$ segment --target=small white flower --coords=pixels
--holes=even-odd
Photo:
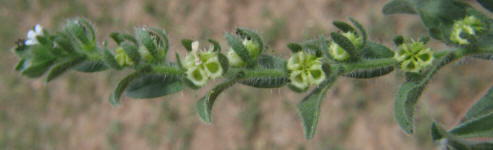
[[[37,25],[35,25],[33,29],[29,30],[27,33],[27,38],[24,44],[27,45],[34,45],[39,43],[36,37],[39,36],[43,35],[43,30],[42,25],[41,27],[38,23]]]

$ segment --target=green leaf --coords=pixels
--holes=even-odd
[[[293,53],[294,53],[298,52],[302,50],[302,46],[296,43],[288,43],[287,46],[291,51]]]
[[[64,62],[58,64],[51,68],[50,71],[49,71],[45,81],[48,82],[63,74],[63,73],[81,63],[86,59],[86,58],[82,56],[80,57],[76,57],[68,60]]]
[[[285,60],[277,57],[266,55],[260,55],[257,60],[257,65],[251,70],[246,71],[244,79],[238,81],[242,84],[250,86],[257,88],[278,88],[283,86],[290,82],[287,76],[286,64]]]
[[[254,64],[254,60],[249,55],[249,53],[242,43],[242,42],[232,35],[226,32],[225,37],[228,43],[236,53],[243,61],[247,63],[248,66],[252,66]]]
[[[153,39],[149,33],[149,31],[145,28],[137,28],[135,32],[136,35],[138,40],[140,41],[141,45],[143,45],[149,52],[153,57],[157,59],[161,57],[158,54],[157,48],[155,44],[154,43]]]
[[[400,14],[400,13],[405,14],[416,14],[416,9],[415,11],[414,5],[411,1],[407,0],[393,0],[388,2],[384,5],[383,10],[382,10],[385,15]]]
[[[110,32],[110,36],[119,46],[122,42],[127,41],[129,41],[136,45],[138,45],[138,42],[137,41],[132,35],[124,33],[112,32],[111,34]]]
[[[455,150],[489,150],[493,149],[493,143],[484,141],[479,142],[473,141],[467,141],[448,133],[442,128],[434,122],[432,125],[431,130],[432,139],[435,141],[441,140],[440,143],[442,145]]]
[[[333,33],[330,33],[331,38],[349,54],[351,58],[356,58],[358,54],[357,53],[354,46],[349,39],[348,39],[341,34],[336,32],[331,32]]]
[[[370,69],[363,69],[354,71],[344,74],[344,76],[354,78],[362,79],[366,79],[378,77],[385,75],[392,72],[394,69],[394,67],[392,66],[385,66],[387,67],[382,67]]]
[[[372,42],[368,42],[364,48],[362,50],[360,56],[367,59],[390,58],[394,56],[394,52],[385,46],[377,43]]]
[[[144,73],[142,72],[136,71],[138,72],[134,72],[128,75],[121,80],[120,80],[115,88],[111,94],[109,98],[109,101],[111,105],[115,106],[119,106],[121,96],[127,87],[132,81]]]
[[[192,46],[193,40],[187,39],[182,39],[181,42],[182,46],[188,51],[186,52],[191,52],[192,50]]]
[[[215,52],[220,52],[221,51],[221,47],[219,43],[216,41],[212,39],[207,40],[212,44],[214,49],[212,50]]]
[[[220,53],[218,53],[218,59],[220,63],[224,73],[228,72],[229,67],[229,65],[230,67],[229,62],[227,58],[224,54]]]
[[[414,130],[414,114],[418,100],[418,99],[422,92],[424,88],[425,84],[420,83],[422,82],[410,81],[412,82],[406,82],[402,84],[398,92],[397,97],[395,101],[394,108],[394,116],[397,122],[403,131],[404,131],[408,134],[412,134]]]
[[[489,0],[477,0],[477,2],[481,4],[483,7],[487,9],[491,12],[493,12],[493,1]]]
[[[302,120],[302,123],[304,131],[304,135],[306,139],[311,139],[316,131],[319,115],[321,102],[323,98],[328,90],[332,85],[336,79],[338,75],[338,71],[331,71],[334,72],[330,75],[328,79],[324,81],[308,95],[301,100],[297,105],[297,109]]]
[[[405,41],[404,37],[402,35],[398,35],[394,37],[393,40],[394,44],[397,46],[398,46],[404,43]]]
[[[461,123],[449,131],[452,134],[463,137],[493,137],[493,111],[490,110],[490,112],[479,117],[473,118]]]
[[[128,42],[123,42],[119,45],[124,49],[125,52],[129,57],[135,64],[139,64],[141,57],[139,52],[138,51],[137,47],[135,45],[131,44]]]
[[[360,35],[362,38],[362,42],[363,40],[362,46],[365,47],[368,40],[366,31],[362,25],[357,21],[354,19],[350,17],[347,18],[352,22],[352,24],[360,31]]]
[[[483,97],[482,97],[477,101],[470,107],[465,115],[461,121],[463,123],[480,117],[490,113],[493,112],[493,87],[491,87]]]
[[[106,46],[103,50],[103,60],[105,63],[107,65],[112,68],[117,70],[121,70],[122,68],[118,63],[115,58],[112,52],[111,53],[107,47]]]
[[[40,77],[42,75],[54,64],[56,57],[51,51],[50,49],[40,45],[36,45],[34,46],[29,46],[24,57],[19,63],[16,67],[16,69],[26,76],[32,78]]]
[[[344,22],[338,21],[333,21],[333,25],[335,26],[343,32],[350,32],[357,33],[355,29],[350,25]]]
[[[87,60],[78,64],[73,68],[78,71],[83,72],[89,73],[102,71],[108,69],[108,67],[106,66],[104,61],[98,60]]]
[[[196,110],[199,117],[203,122],[207,123],[211,123],[211,113],[214,102],[221,92],[228,88],[232,86],[241,78],[242,78],[243,74],[244,73],[240,72],[237,74],[232,78],[228,79],[225,81],[217,85],[211,90],[207,93],[207,95],[201,98],[196,104]]]
[[[264,47],[263,42],[259,35],[252,31],[246,28],[238,27],[236,30],[236,32],[241,36],[239,37],[245,38],[249,38],[256,42],[259,46],[259,55],[262,52]]]
[[[183,90],[184,85],[177,76],[170,75],[146,74],[136,78],[129,84],[125,90],[125,94],[127,97],[139,99],[152,98],[159,97],[172,94]]]

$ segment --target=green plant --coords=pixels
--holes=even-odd
[[[119,70],[133,70],[119,82],[109,98],[111,104],[118,106],[122,95],[132,98],[153,98],[173,94],[186,88],[197,89],[205,85],[208,80],[222,78],[222,82],[213,87],[209,92],[196,103],[196,111],[203,122],[210,123],[213,104],[222,92],[236,84],[242,84],[256,88],[280,88],[286,86],[296,92],[304,93],[312,86],[316,87],[296,105],[302,121],[306,139],[312,138],[316,130],[321,103],[325,95],[337,78],[343,76],[358,79],[363,79],[379,77],[396,70],[404,72],[406,81],[401,85],[395,100],[394,111],[395,118],[402,130],[409,134],[414,133],[415,117],[415,108],[421,94],[429,81],[438,70],[451,62],[467,57],[490,59],[493,54],[493,20],[463,1],[457,0],[392,0],[383,7],[383,14],[405,13],[418,15],[434,40],[440,41],[451,48],[443,50],[433,50],[425,45],[430,39],[425,35],[416,40],[408,40],[401,36],[394,37],[395,50],[369,40],[362,25],[352,18],[347,18],[351,24],[340,21],[332,22],[342,32],[332,32],[327,36],[321,35],[319,39],[286,44],[293,54],[288,60],[262,53],[265,46],[260,36],[247,28],[237,28],[234,34],[226,33],[225,38],[230,48],[226,55],[222,54],[220,43],[209,38],[210,48],[201,51],[197,40],[184,39],[180,42],[188,53],[183,60],[176,52],[176,61],[167,60],[170,45],[166,34],[162,29],[148,27],[135,29],[135,35],[115,32],[109,35],[116,44],[111,51],[106,41],[101,45],[97,44],[93,27],[89,22],[83,19],[68,20],[61,31],[52,34],[38,25],[28,33],[27,40],[21,40],[13,50],[20,59],[15,70],[28,77],[37,78],[46,73],[46,82],[50,81],[71,69],[82,72],[96,72],[110,69]],[[446,147],[457,149],[493,149],[493,143],[467,141],[472,137],[493,138],[493,99],[490,91],[470,108],[461,123],[447,132],[434,122],[430,131],[434,140],[440,141]],[[478,0],[479,4],[493,11],[493,2],[485,0]]]

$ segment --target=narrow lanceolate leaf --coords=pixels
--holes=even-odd
[[[344,32],[350,32],[357,33],[355,29],[351,26],[348,24],[344,22],[338,21],[333,21],[333,25],[337,27],[339,29]]]
[[[213,51],[216,52],[220,52],[221,51],[221,47],[219,43],[219,42],[216,41],[212,39],[207,40],[213,45]]]
[[[232,35],[226,32],[225,37],[228,43],[240,58],[247,63],[248,66],[252,66],[254,63],[253,57],[252,59],[249,54],[249,53],[242,43],[242,42]]]
[[[457,136],[466,137],[493,137],[493,111],[490,110],[490,112],[479,117],[473,118],[468,120],[468,121],[460,123],[460,124],[450,130],[449,132]]]
[[[85,59],[85,57],[81,56],[80,57],[76,57],[68,60],[64,62],[58,64],[51,68],[50,71],[49,71],[45,81],[48,82],[52,80],[61,75],[68,70],[84,61]]]
[[[138,64],[140,61],[141,57],[139,52],[138,51],[137,47],[135,45],[131,44],[128,42],[123,42],[119,45],[123,48],[125,52],[134,63]]]
[[[294,53],[298,52],[302,50],[302,46],[296,43],[288,43],[287,46],[291,51],[293,53]]]
[[[263,42],[259,35],[252,31],[246,28],[244,28],[240,27],[236,29],[237,33],[243,38],[250,38],[254,41],[259,45],[259,53],[261,53],[263,49]]]
[[[366,31],[362,25],[357,21],[354,19],[350,17],[348,17],[348,18],[355,27],[360,31],[360,35],[363,39],[363,43],[362,45],[363,47],[367,45],[366,44],[368,40]]]
[[[416,9],[415,11],[414,4],[409,0],[393,0],[388,2],[384,5],[383,10],[382,10],[385,15],[400,14],[416,14]]]
[[[106,66],[104,61],[98,60],[85,60],[74,67],[74,69],[78,71],[83,72],[89,73],[102,71],[108,69],[108,66]]]
[[[493,87],[491,87],[483,97],[482,97],[470,107],[465,115],[461,121],[462,123],[481,117],[485,115],[493,112]]]
[[[114,69],[119,70],[123,68],[119,65],[114,56],[109,50],[108,48],[104,48],[103,51],[103,60],[105,63],[105,64]]]
[[[394,116],[401,129],[408,134],[412,134],[414,130],[414,117],[415,109],[418,99],[422,92],[424,87],[424,85],[419,82],[413,81],[409,82],[407,82],[401,85],[400,89],[399,89],[397,97],[394,104]]]
[[[114,106],[119,106],[120,102],[120,100],[121,96],[127,87],[131,82],[142,74],[142,72],[133,72],[125,77],[121,80],[120,80],[115,88],[111,94],[109,98],[109,102]]]
[[[182,39],[181,42],[182,46],[189,52],[193,51],[192,50],[192,44],[193,40],[187,39]]]
[[[369,69],[365,69],[357,70],[344,74],[344,76],[354,78],[362,79],[366,79],[378,77],[391,73],[394,69],[394,67],[392,66],[383,66],[385,67],[381,67]]]
[[[234,85],[243,75],[244,74],[240,72],[232,78],[225,81],[217,85],[196,103],[196,110],[198,115],[200,119],[201,120],[206,123],[210,123],[211,121],[211,113],[214,102],[221,92],[230,87]]]
[[[487,9],[491,12],[493,12],[493,1],[489,0],[477,0],[483,7]]]
[[[351,58],[352,56],[354,59],[357,55],[355,48],[355,47],[351,42],[350,40],[345,37],[341,34],[336,32],[331,32],[333,33],[330,33],[331,38],[349,54]]]
[[[473,141],[467,141],[454,135],[447,132],[445,130],[435,123],[433,123],[431,128],[431,132],[432,138],[435,141],[441,141],[436,143],[440,143],[442,147],[448,147],[457,150],[489,150],[493,149],[493,143],[484,141],[483,142]]]
[[[321,102],[326,93],[331,86],[334,82],[339,74],[335,71],[331,71],[333,72],[329,77],[328,79],[323,82],[308,95],[301,100],[297,105],[297,109],[302,120],[303,129],[304,131],[304,135],[306,139],[311,139],[316,131],[319,115]]]
[[[368,42],[361,52],[361,57],[368,59],[388,58],[390,58],[394,56],[394,52],[385,46],[377,43],[372,42]]]
[[[242,84],[257,88],[278,88],[286,85],[289,81],[285,64],[287,63],[282,59],[277,57],[266,55],[260,55],[257,60],[257,65],[252,70],[246,71],[244,79],[238,81]]]
[[[128,86],[125,91],[125,95],[131,98],[143,99],[148,98],[152,98],[159,97],[172,94],[180,91],[184,89],[184,85],[179,79],[179,77],[173,75],[159,74],[148,74],[137,77],[133,80]]]

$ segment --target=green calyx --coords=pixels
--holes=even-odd
[[[183,66],[186,70],[186,76],[191,82],[197,86],[202,86],[206,84],[209,79],[214,79],[222,76],[224,72],[218,57],[218,53],[213,51],[213,47],[212,47],[205,51],[199,51],[198,49],[199,43],[196,41],[192,43],[192,52],[186,56],[183,62]]]
[[[256,59],[260,54],[259,44],[252,40],[246,39],[245,38],[242,42],[243,45],[248,52],[250,57]],[[230,49],[226,55],[231,66],[234,67],[244,67],[246,64],[240,57],[233,49]]]
[[[421,42],[413,42],[409,44],[405,43],[404,43],[398,46],[395,53],[394,58],[398,63],[399,61],[400,67],[401,69],[406,72],[415,72],[415,73],[419,72],[423,69],[432,64],[433,60],[433,54],[430,48],[425,47],[423,43]]]
[[[328,50],[331,57],[336,60],[338,61],[342,61],[346,60],[350,57],[349,53],[348,53],[340,46],[336,43],[335,42],[331,42]]]
[[[143,59],[147,62],[151,62],[155,61],[155,59],[149,51],[145,46],[139,46],[139,47],[138,51],[142,59]]]
[[[296,53],[290,57],[287,63],[287,69],[288,69],[290,73],[289,77],[292,85],[300,89],[304,89],[308,87],[310,85],[316,85],[320,84],[324,79],[325,81],[326,76],[323,70],[322,69],[322,64],[319,58],[314,55],[310,54],[307,54],[303,52],[298,52]]]
[[[362,48],[362,44],[363,44],[362,38],[358,36],[358,35],[353,32],[346,32],[341,35],[345,36],[348,40],[349,39],[356,49],[358,49]]]
[[[352,56],[342,47],[337,43],[335,41],[331,41],[330,44],[328,51],[330,56],[334,59],[338,61],[345,61]],[[341,35],[348,39],[354,47],[354,48],[358,49],[362,48],[363,43],[362,38],[353,32],[352,32],[349,31],[342,34]]]
[[[115,50],[115,59],[120,66],[123,67],[127,66],[131,66],[135,64],[130,57],[126,54],[124,49],[121,47],[117,47]]]
[[[450,40],[460,45],[467,45],[471,43],[469,42],[471,41],[461,36],[465,34],[467,35],[474,36],[479,33],[485,29],[485,25],[477,18],[473,16],[468,16],[461,20],[459,20],[454,22],[450,36]]]

